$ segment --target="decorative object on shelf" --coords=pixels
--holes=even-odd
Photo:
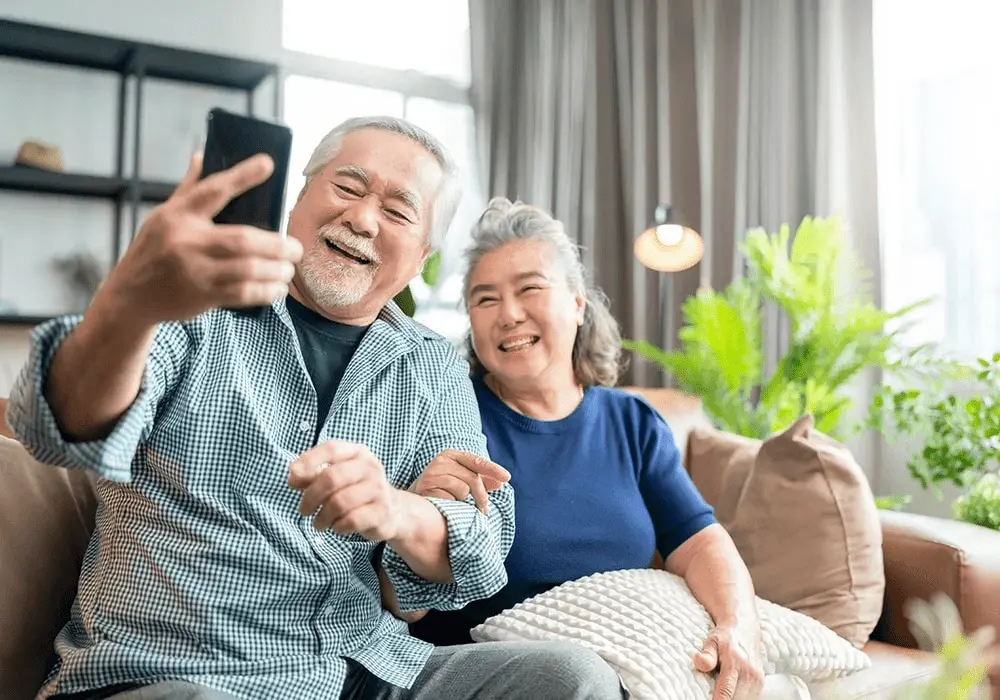
[[[74,290],[74,298],[78,300],[77,307],[73,312],[81,312],[85,310],[102,283],[105,275],[105,270],[96,257],[89,253],[76,253],[55,260],[56,269],[62,273]]]
[[[750,438],[762,438],[786,428],[806,413],[814,415],[816,430],[842,441],[861,426],[848,425],[852,403],[850,384],[867,368],[916,372],[924,360],[924,352],[905,346],[900,335],[902,329],[886,330],[887,322],[906,318],[920,303],[894,312],[876,308],[862,284],[868,273],[850,256],[840,219],[804,217],[793,240],[787,223],[775,235],[758,228],[749,232],[741,247],[747,261],[747,274],[720,291],[703,288],[683,302],[684,324],[679,333],[680,347],[677,351],[666,351],[643,340],[624,340],[624,347],[656,363],[673,376],[681,389],[702,399],[705,411],[719,428]],[[789,323],[788,347],[768,377],[763,350],[763,302],[772,302]]]
[[[636,240],[634,246],[635,255],[641,264],[653,270],[664,272],[676,272],[686,270],[697,264],[703,257],[704,245],[700,235],[693,229],[677,221],[670,206],[666,205],[658,205],[654,213],[654,224],[643,232]]]
[[[15,165],[30,167],[57,172],[62,172],[64,168],[61,149],[57,146],[43,143],[38,141],[28,140],[20,145],[15,158]]]

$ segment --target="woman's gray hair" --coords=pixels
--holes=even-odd
[[[578,330],[572,354],[573,369],[577,380],[582,386],[616,386],[623,369],[619,326],[610,311],[607,297],[600,289],[588,284],[585,269],[581,261],[577,247],[566,233],[562,223],[541,209],[501,197],[492,199],[472,230],[472,243],[466,254],[467,268],[464,283],[464,298],[467,306],[471,276],[476,266],[484,255],[509,243],[517,241],[538,241],[548,246],[554,255],[553,261],[562,266],[571,291],[585,298],[584,320]],[[467,341],[468,359],[474,376],[484,374],[486,370],[475,353],[470,332]]]
[[[376,129],[401,135],[420,145],[433,156],[441,168],[443,175],[442,184],[435,198],[429,229],[428,242],[435,251],[442,246],[460,203],[462,195],[460,172],[456,163],[441,142],[428,132],[404,119],[388,116],[369,116],[348,119],[332,129],[315,148],[304,170],[307,186],[313,177],[324,169],[337,154],[345,136],[353,132],[366,129]]]

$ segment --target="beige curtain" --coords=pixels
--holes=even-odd
[[[806,214],[829,215],[840,210],[850,223],[863,260],[878,271],[870,0],[470,0],[474,103],[477,113],[484,179],[489,194],[517,198],[551,209],[577,238],[594,281],[607,292],[625,334],[669,346],[680,323],[679,304],[702,283],[722,287],[743,270],[737,247],[748,228],[760,225],[772,230],[784,222],[795,224]],[[706,237],[706,259],[692,271],[667,276],[649,271],[635,263],[631,247],[659,202],[666,203]],[[658,370],[636,363],[626,381],[652,386],[665,382]],[[768,355],[773,358],[786,337],[773,313],[768,326]]]

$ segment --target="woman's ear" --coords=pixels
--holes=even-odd
[[[587,299],[581,295],[576,295],[577,311],[577,325],[582,326],[584,322],[586,313]]]

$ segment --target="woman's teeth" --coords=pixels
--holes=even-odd
[[[500,349],[505,352],[515,351],[529,347],[533,345],[538,341],[538,337],[531,337],[529,338],[523,338],[505,342],[500,345]]]

